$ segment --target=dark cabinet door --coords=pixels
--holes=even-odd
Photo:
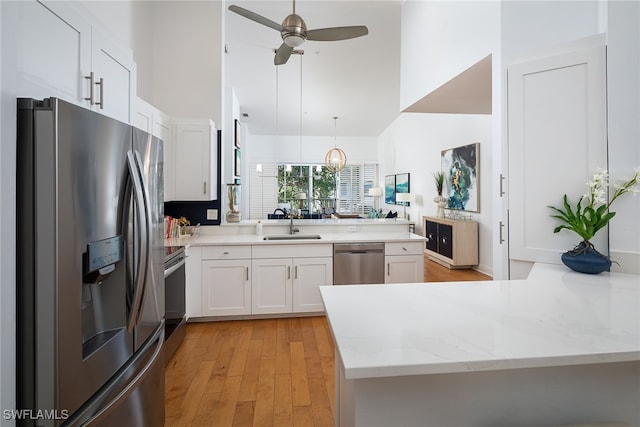
[[[426,236],[427,240],[426,243],[426,248],[434,252],[438,252],[438,223],[430,221],[426,221],[425,227],[426,231]]]
[[[453,250],[452,227],[451,225],[442,224],[438,224],[438,253],[448,258],[452,258]]]

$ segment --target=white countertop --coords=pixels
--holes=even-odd
[[[263,240],[266,234],[260,236],[253,234],[238,234],[234,235],[230,234],[190,236],[186,237],[170,239],[166,239],[165,246],[187,246],[227,245],[284,244],[298,244],[321,243],[330,244],[334,243],[355,242],[384,242],[425,241],[424,237],[419,235],[407,232],[357,232],[353,233],[345,232],[340,233],[311,233],[320,235],[321,239],[270,240]]]
[[[611,273],[596,275],[579,274],[559,265],[536,264],[527,280],[380,285],[361,285],[320,287],[334,339],[342,360],[346,379],[513,369],[640,360],[640,276]]]

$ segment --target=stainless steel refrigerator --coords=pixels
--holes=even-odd
[[[164,367],[162,351],[164,329],[163,152],[162,141],[128,125],[55,98],[41,100],[18,99],[17,184],[17,392],[18,424],[33,426],[85,425],[98,426],[160,426],[164,424]]]

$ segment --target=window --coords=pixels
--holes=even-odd
[[[338,174],[333,173],[323,164],[292,164],[289,171],[286,164],[266,164],[262,163],[262,173],[255,172],[255,164],[251,165],[250,218],[255,219],[265,219],[274,212],[276,208],[283,205],[290,206],[304,214],[330,214],[336,211],[343,213],[359,214],[365,216],[374,208],[374,197],[368,196],[368,189],[377,185],[377,164],[349,164]]]
[[[373,164],[349,164],[339,173],[338,184],[338,208],[340,213],[348,213],[368,215],[374,208],[374,197],[368,195],[369,189],[376,186],[377,178],[377,165]]]

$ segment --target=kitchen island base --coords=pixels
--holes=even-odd
[[[458,373],[369,378],[346,380],[342,368],[342,361],[336,351],[336,426],[435,426],[439,427],[478,426],[504,427],[555,426],[597,422],[624,422],[640,426],[640,362],[612,363]]]

